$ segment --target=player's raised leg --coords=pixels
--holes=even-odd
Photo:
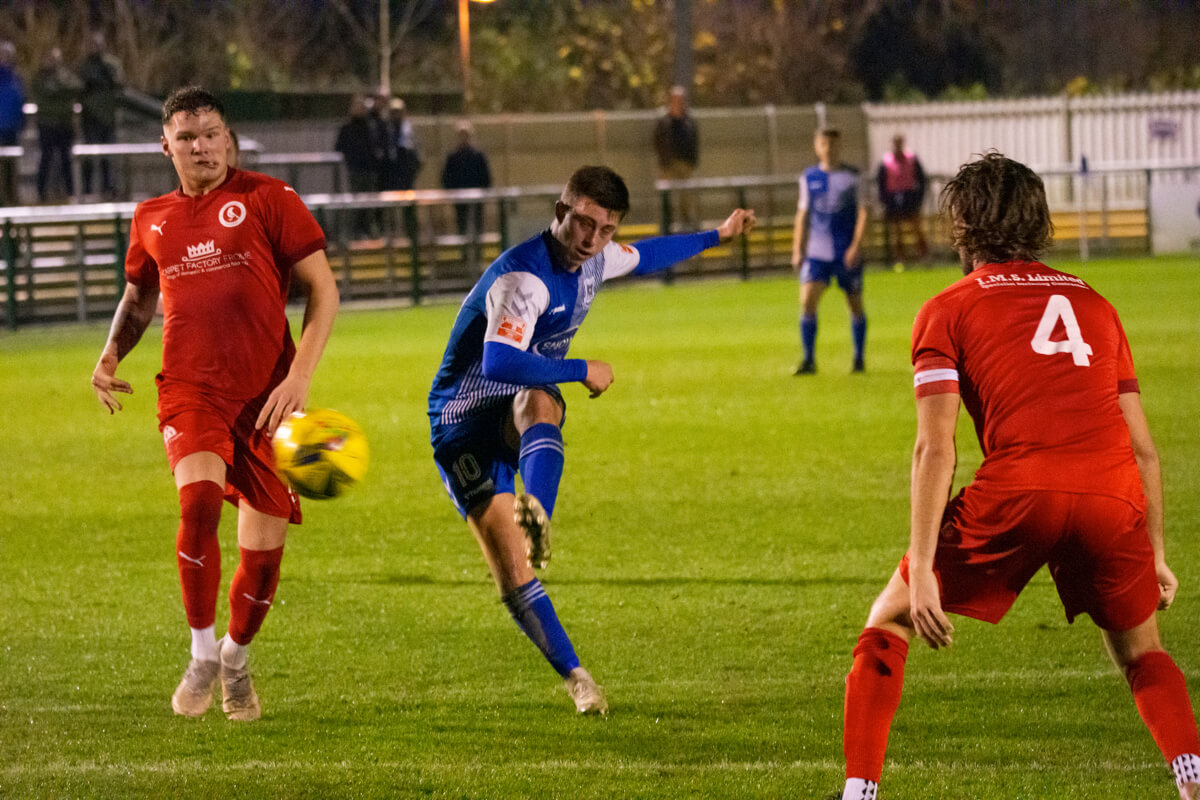
[[[559,621],[553,605],[527,559],[524,533],[514,520],[514,495],[505,493],[496,495],[467,514],[467,521],[481,547],[505,605],[517,625],[535,645],[561,677],[581,713],[606,713],[607,705],[602,692],[588,673],[581,666],[568,636]]]
[[[515,499],[514,519],[524,532],[531,566],[544,569],[550,558],[550,526],[565,461],[564,447],[561,429],[564,413],[561,401],[552,393],[542,389],[532,388],[523,390],[514,398],[512,423],[519,438],[519,471],[526,491]]]
[[[897,569],[887,586],[872,606],[867,623],[853,652],[854,661],[846,683],[844,710],[844,753],[846,761],[846,781],[842,800],[874,800],[879,782],[891,724],[901,698],[908,647],[914,633],[909,616],[909,588]]]
[[[200,716],[209,708],[218,671],[218,647],[214,631],[217,598],[221,574],[218,528],[224,495],[225,463],[213,452],[198,452],[183,457],[175,465],[175,477],[180,499],[181,519],[176,541],[176,552],[184,606],[191,634],[191,660],[172,698],[172,707],[175,713],[186,716]]]
[[[1126,631],[1104,631],[1104,639],[1111,657],[1127,678],[1139,713],[1174,774],[1181,799],[1192,800],[1200,796],[1200,745],[1194,713],[1183,674],[1161,644],[1156,615],[1152,614],[1147,620],[1134,628]]]
[[[241,558],[230,587],[230,623],[227,635],[220,642],[220,674],[223,692],[222,709],[231,721],[250,721],[261,717],[261,706],[247,666],[247,647],[259,630],[272,603],[278,582],[288,519],[269,515],[253,508],[244,499],[239,506],[238,539]]]

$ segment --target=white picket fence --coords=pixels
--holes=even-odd
[[[907,146],[918,154],[927,172],[936,175],[953,175],[960,165],[993,148],[1044,173],[1076,173],[1076,178],[1048,181],[1048,192],[1056,205],[1096,202],[1094,191],[1081,191],[1083,159],[1090,170],[1132,170],[1118,180],[1110,178],[1103,186],[1109,208],[1146,203],[1146,182],[1137,170],[1190,167],[1200,163],[1200,91],[1070,98],[1065,97],[909,104],[864,104],[870,162],[876,165],[897,132],[905,135]]]

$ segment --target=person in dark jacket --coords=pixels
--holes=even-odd
[[[41,66],[34,79],[33,94],[38,107],[37,121],[39,138],[40,155],[36,179],[39,202],[46,203],[50,198],[50,181],[52,170],[57,168],[61,175],[61,182],[68,196],[74,195],[74,183],[71,167],[71,149],[75,140],[74,106],[79,96],[81,84],[74,74],[64,66],[61,48],[53,47],[44,57]]]
[[[666,113],[657,122],[653,138],[659,169],[659,178],[665,180],[683,180],[693,178],[698,165],[699,155],[699,136],[697,123],[688,111],[686,89],[682,86],[673,86],[670,91]],[[693,192],[685,190],[678,194],[678,216],[686,228],[693,228],[697,223],[696,204]]]
[[[116,116],[118,101],[123,86],[123,70],[120,61],[107,51],[104,34],[96,31],[90,39],[89,52],[79,71],[79,77],[83,85],[81,100],[81,131],[84,144],[110,144],[116,142]],[[93,174],[98,161],[100,174],[100,190],[107,199],[115,196],[110,158],[86,158],[81,162],[84,194],[90,194],[93,189]]]
[[[377,186],[379,164],[374,145],[373,131],[364,96],[356,92],[350,100],[349,118],[339,129],[334,147],[343,157],[350,191],[354,193],[377,191]],[[356,238],[371,238],[372,213],[365,209],[357,209],[352,212],[353,234]]]
[[[442,185],[444,189],[489,188],[493,185],[487,156],[472,144],[473,127],[469,121],[463,120],[456,125],[457,148],[447,155],[442,174]],[[472,233],[477,236],[483,230],[483,205],[479,203],[455,203],[457,231],[459,235],[466,235],[473,220]]]

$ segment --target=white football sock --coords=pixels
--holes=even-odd
[[[1170,763],[1175,775],[1178,788],[1182,791],[1188,783],[1200,784],[1200,756],[1188,752],[1177,757]]]
[[[221,638],[220,647],[220,661],[223,666],[237,670],[246,668],[247,659],[246,654],[247,646],[238,644],[231,639],[227,635]]]
[[[873,781],[857,778],[847,778],[842,796],[842,800],[875,800],[878,788],[878,784]]]
[[[191,655],[193,659],[204,661],[219,661],[219,649],[214,630],[214,625],[201,629],[191,628]]]

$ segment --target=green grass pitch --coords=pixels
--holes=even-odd
[[[557,515],[554,560],[543,578],[582,659],[606,688],[613,709],[609,719],[578,718],[554,673],[514,626],[499,602],[475,544],[444,494],[430,459],[425,397],[456,307],[343,311],[311,391],[311,403],[347,412],[366,428],[373,451],[368,480],[343,500],[305,504],[306,523],[292,530],[275,605],[250,655],[265,717],[252,725],[228,723],[216,708],[199,721],[173,717],[168,700],[186,663],[188,642],[173,553],[178,506],[153,417],[160,334],[155,327],[119,371],[137,391],[112,418],[96,403],[87,382],[107,329],[99,324],[0,334],[5,473],[0,499],[0,797],[295,797],[822,798],[841,790],[841,702],[852,649],[868,608],[906,546],[909,460],[914,426],[908,332],[918,305],[957,276],[950,267],[868,275],[868,373],[851,377],[847,315],[838,291],[824,298],[816,377],[792,378],[797,347],[796,286],[786,279],[611,287],[598,300],[572,354],[611,361],[617,381],[600,400],[568,385],[567,466]],[[1163,798],[1175,796],[1173,782],[1089,621],[1067,626],[1045,570],[999,627],[960,619],[956,647],[940,654],[914,645],[883,778],[883,798]],[[1165,640],[1195,688],[1200,685],[1200,548],[1200,441],[1196,427],[1200,366],[1200,271],[1187,259],[1113,260],[1081,264],[1051,261],[1092,281],[1122,312],[1165,469],[1169,559],[1183,584],[1175,607],[1161,618]],[[959,432],[959,485],[979,463],[978,448],[964,413]],[[222,523],[225,587],[236,563],[231,508]]]

